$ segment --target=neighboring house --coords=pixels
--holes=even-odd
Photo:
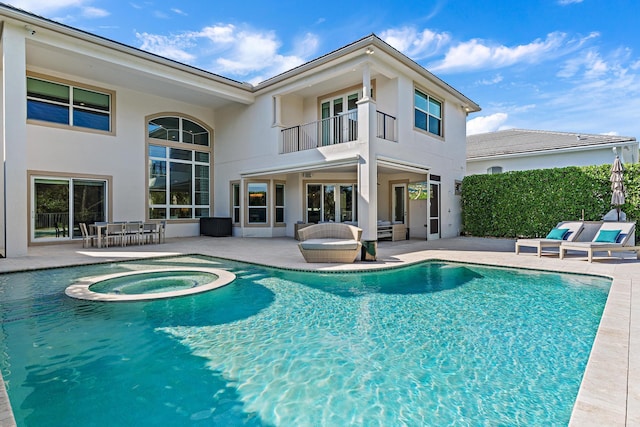
[[[466,114],[480,110],[478,105],[372,34],[364,38],[257,85],[238,82],[0,4],[2,25],[3,169],[1,175],[0,243],[6,256],[26,255],[29,245],[78,239],[80,222],[123,220],[167,220],[166,237],[197,236],[200,217],[232,217],[235,236],[255,237],[294,236],[295,224],[324,221],[355,222],[363,229],[363,239],[377,240],[377,220],[405,222],[412,237],[433,238],[457,236],[460,228],[459,184],[465,174]]]
[[[616,153],[624,163],[638,163],[639,145],[635,138],[631,137],[517,129],[500,131],[467,136],[467,175],[501,173],[501,172],[575,166],[599,165],[613,162]]]

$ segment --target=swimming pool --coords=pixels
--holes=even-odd
[[[141,425],[251,425],[336,425],[558,425],[567,424],[611,283],[600,278],[430,262],[384,272],[333,274],[293,272],[210,258],[193,256],[0,275],[0,364],[18,425]],[[82,278],[127,271],[196,266],[228,269],[237,275],[235,282],[212,292],[166,300],[109,304],[76,300],[63,295],[66,286]]]

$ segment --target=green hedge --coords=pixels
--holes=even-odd
[[[463,233],[467,235],[516,238],[521,237],[543,237],[560,221],[581,219],[584,211],[584,220],[599,221],[610,209],[611,192],[610,173],[611,165],[572,167],[511,172],[491,175],[472,175],[464,178],[462,188],[462,211]],[[626,190],[626,203],[621,208],[627,215],[627,220],[640,220],[640,165],[625,165],[624,182]],[[636,230],[636,237],[640,231]]]

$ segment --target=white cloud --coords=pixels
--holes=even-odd
[[[504,124],[508,118],[508,114],[504,113],[497,113],[487,116],[477,117],[467,121],[467,135],[471,135],[475,134],[491,132],[504,129],[506,128]]]
[[[559,32],[554,32],[547,35],[546,40],[537,39],[530,43],[511,47],[486,43],[479,39],[474,39],[459,44],[450,48],[446,54],[444,59],[430,68],[434,71],[446,72],[467,71],[482,69],[494,69],[506,67],[519,63],[534,63],[554,57],[567,48],[567,34]]]
[[[188,14],[180,9],[176,8],[171,8],[171,11],[179,15],[188,16]]]
[[[100,18],[105,17],[110,15],[111,14],[107,11],[103,9],[92,7],[85,7],[83,8],[82,9],[82,16],[86,18]]]
[[[310,33],[305,34],[295,41],[289,54],[280,53],[282,46],[275,32],[241,28],[231,24],[218,24],[205,27],[199,31],[168,35],[161,35],[137,32],[136,36],[140,42],[140,48],[172,59],[205,68],[213,72],[234,78],[250,79],[250,82],[256,83],[300,65],[316,52],[319,44],[317,36]]]
[[[191,39],[187,37],[173,36],[167,36],[151,34],[144,32],[146,33],[136,33],[136,38],[141,42],[140,49],[163,56],[167,58],[186,63],[191,63],[195,60],[195,56],[186,50],[194,45]]]
[[[437,33],[427,29],[420,32],[414,27],[405,26],[401,28],[385,30],[380,33],[380,37],[389,44],[413,59],[418,60],[433,56],[439,53],[444,47],[450,43],[451,37],[448,33]]]
[[[504,78],[501,74],[496,74],[493,78],[489,79],[483,79],[477,82],[477,84],[482,85],[493,85],[502,82]]]
[[[48,0],[11,0],[6,3],[11,5],[33,13],[42,14],[50,14],[67,8],[76,7],[80,7],[90,2],[86,0],[54,0],[56,1]]]
[[[584,70],[584,74],[586,77],[593,78],[603,75],[609,71],[610,67],[600,56],[598,52],[592,50],[584,52],[581,56],[567,60],[564,64],[561,70],[557,73],[558,77],[567,78],[575,76],[579,71]]]
[[[566,6],[566,5],[582,3],[584,1],[582,0],[558,0],[558,4],[562,6]]]
[[[74,9],[79,10],[80,14],[83,18],[89,19],[102,18],[110,15],[110,12],[104,9],[95,7],[89,5],[93,0],[15,0],[9,3],[11,5],[33,13],[50,16],[61,11],[70,11]],[[70,13],[68,15],[52,18],[59,22],[72,22],[77,20],[75,15]]]

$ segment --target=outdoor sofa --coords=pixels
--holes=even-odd
[[[519,254],[522,247],[532,247],[536,248],[538,257],[541,257],[543,250],[552,248],[557,249],[560,247],[563,242],[569,242],[576,241],[583,231],[584,229],[584,222],[580,221],[565,221],[557,224],[555,228],[549,232],[545,238],[517,239],[515,246],[515,253]]]
[[[611,257],[613,252],[635,252],[636,260],[640,252],[640,246],[635,246],[635,222],[603,222],[592,241],[588,242],[562,242],[559,248],[559,253],[560,259],[564,259],[568,251],[583,252],[587,254],[587,259],[590,264],[593,260],[594,253],[605,252]]]
[[[306,261],[310,263],[353,263],[356,259],[362,245],[361,243],[362,229],[354,226],[342,223],[320,223],[303,228],[298,230],[298,235],[300,242],[298,245],[300,251]]]

